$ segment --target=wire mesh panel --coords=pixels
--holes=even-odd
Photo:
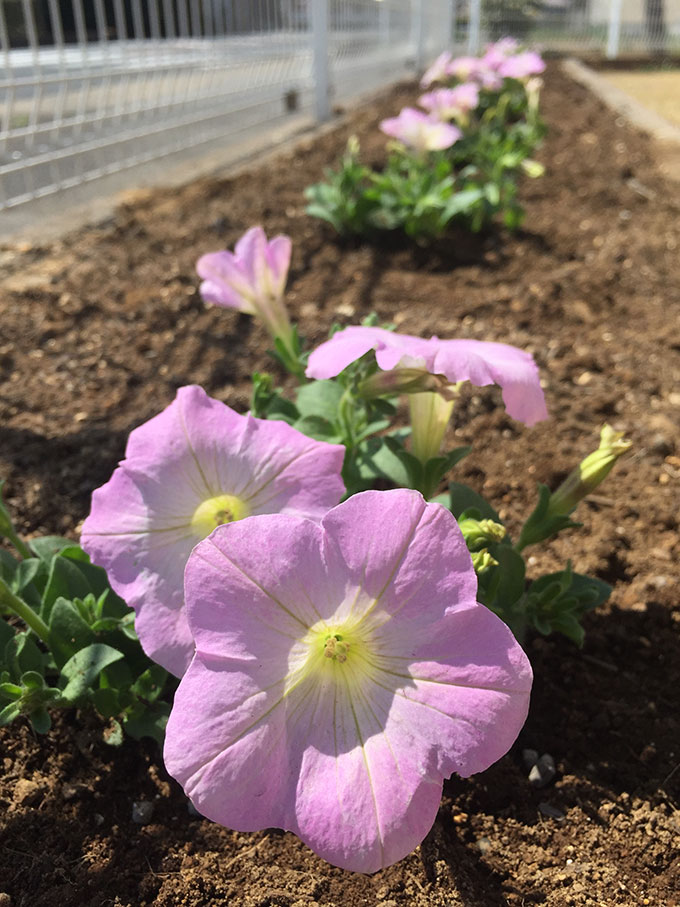
[[[332,96],[337,99],[344,99],[398,79],[415,65],[414,54],[411,2],[407,0],[330,0],[329,13],[329,62],[331,73]]]
[[[3,71],[0,81],[0,207],[14,205],[179,150],[217,140],[228,141],[259,123],[271,124],[294,110],[311,109],[311,58],[305,0],[101,0],[0,0],[0,37]]]
[[[608,53],[611,57],[626,52],[660,53],[680,50],[680,0],[470,0],[464,4],[463,23],[475,6],[480,6],[481,26],[478,43],[495,40],[504,35],[511,35],[522,40],[555,51]]]

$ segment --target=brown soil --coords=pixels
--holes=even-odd
[[[194,263],[199,254],[231,244],[253,223],[290,234],[295,242],[288,301],[312,344],[323,338],[332,320],[355,321],[372,310],[407,332],[507,341],[532,351],[540,364],[552,419],[528,431],[505,416],[494,391],[472,392],[458,408],[457,441],[473,441],[477,452],[461,465],[458,477],[484,492],[515,526],[533,505],[537,479],[553,485],[594,445],[604,419],[629,433],[636,447],[579,515],[584,525],[533,555],[532,571],[556,568],[570,556],[576,568],[613,583],[611,603],[589,617],[583,652],[565,640],[534,638],[527,643],[536,678],[530,717],[514,750],[482,776],[447,782],[439,816],[427,840],[406,860],[369,878],[328,867],[289,833],[235,834],[190,814],[180,789],[168,781],[156,748],[128,741],[117,751],[103,744],[98,719],[67,712],[46,737],[35,738],[24,723],[1,731],[4,776],[0,784],[0,904],[15,907],[93,907],[103,905],[298,907],[363,904],[492,907],[499,905],[677,905],[680,901],[680,639],[678,506],[680,499],[680,200],[677,184],[663,182],[650,144],[554,68],[545,80],[544,111],[551,131],[539,157],[548,166],[544,179],[523,185],[527,227],[517,235],[452,236],[427,251],[387,242],[380,249],[338,243],[331,230],[305,216],[301,190],[337,158],[350,131],[359,133],[368,156],[378,160],[384,143],[374,126],[415,94],[407,85],[352,118],[350,124],[239,178],[198,182],[179,190],[143,193],[129,200],[110,221],[43,248],[5,247],[0,259],[8,274],[0,307],[0,475],[6,476],[9,503],[23,531],[76,534],[92,489],[110,476],[130,429],[168,405],[179,385],[195,382],[242,411],[248,404],[248,374],[268,366],[264,332],[247,318],[206,306],[198,297]],[[541,791],[530,786],[520,753],[526,747],[553,754],[557,779]],[[146,800],[155,807],[147,825],[132,822],[133,802]]]

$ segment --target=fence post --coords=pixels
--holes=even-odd
[[[416,72],[420,73],[424,66],[425,46],[425,0],[411,0],[411,32],[414,49],[414,61]]]
[[[619,52],[619,48],[621,27],[622,0],[610,0],[609,17],[606,52],[607,59],[613,59],[617,57]]]
[[[481,11],[481,0],[470,0],[469,12],[468,39],[467,50],[470,55],[477,55],[480,49]]]
[[[443,9],[441,41],[443,47],[448,50],[451,46],[452,42],[452,26],[453,16],[454,0],[444,0]]]
[[[382,46],[389,43],[390,29],[390,6],[388,0],[383,0],[379,3],[378,10],[378,20],[379,42]]]
[[[330,119],[330,106],[329,93],[330,89],[329,68],[329,17],[328,12],[329,0],[309,0],[311,7],[311,30],[313,58],[312,74],[315,94],[315,114],[317,121],[321,122]]]

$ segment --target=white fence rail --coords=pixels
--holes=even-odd
[[[477,50],[486,42],[507,33],[554,50],[601,50],[611,56],[629,50],[677,50],[680,45],[680,0],[304,0],[0,0],[0,211],[136,165],[197,146],[208,148],[283,121],[295,111],[324,119],[334,103],[421,69],[444,48]]]

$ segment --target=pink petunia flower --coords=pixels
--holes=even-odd
[[[326,861],[353,871],[374,872],[403,858],[420,843],[436,820],[444,778],[455,772],[465,777],[484,770],[509,750],[526,717],[532,678],[530,663],[503,621],[476,601],[477,580],[463,537],[452,514],[439,504],[427,504],[417,491],[401,490],[357,494],[325,515],[320,524],[287,515],[262,516],[219,528],[193,550],[186,568],[186,601],[197,652],[177,691],[167,727],[164,762],[203,816],[243,832],[275,826],[292,831]]]
[[[378,394],[405,392],[409,394],[411,417],[413,454],[424,462],[438,453],[454,404],[456,385],[467,380],[478,387],[497,383],[501,388],[506,410],[515,419],[530,426],[548,417],[536,364],[530,354],[506,344],[473,340],[441,340],[435,336],[428,340],[373,327],[350,326],[319,346],[310,356],[306,373],[308,377],[320,379],[333,377],[370,350],[374,350],[378,367],[385,373],[369,379],[371,392]],[[417,388],[416,373],[421,372],[421,386]],[[432,375],[438,377],[437,387],[433,385]]]
[[[448,73],[447,69],[452,60],[451,55],[448,51],[443,51],[426,71],[423,76],[420,83],[422,88],[427,88],[432,84],[438,81],[442,81],[447,77]]]
[[[423,95],[419,98],[419,103],[432,115],[442,120],[448,120],[460,117],[477,107],[479,102],[479,88],[477,84],[471,82],[461,84],[451,89],[438,89]]]
[[[546,66],[540,55],[532,51],[527,51],[507,58],[499,65],[498,70],[501,77],[522,80],[541,73],[545,70]]]
[[[487,45],[485,52],[482,58],[486,66],[492,69],[496,69],[509,57],[519,52],[519,43],[513,38],[507,37],[498,40],[497,42]]]
[[[292,329],[283,298],[284,290],[291,257],[291,239],[282,234],[268,241],[262,228],[258,226],[248,230],[236,244],[233,253],[227,250],[205,254],[199,258],[196,266],[199,276],[204,279],[200,286],[200,292],[204,300],[258,317],[274,339],[278,336],[287,348],[292,349],[291,341]]]
[[[457,127],[439,121],[414,108],[407,107],[402,109],[398,117],[386,119],[380,123],[380,129],[386,134],[398,140],[407,146],[418,152],[441,150],[448,148],[462,137],[462,133]]]
[[[468,380],[476,386],[498,385],[502,388],[505,407],[513,418],[530,426],[548,417],[544,397],[540,384],[538,370],[531,355],[515,347],[506,344],[468,339],[442,340],[434,336],[428,340],[375,327],[349,326],[318,347],[310,355],[306,373],[308,377],[320,379],[334,377],[350,364],[370,350],[374,350],[379,368],[385,371],[406,367],[420,367],[425,373],[444,376],[451,385]]]
[[[339,501],[345,489],[340,476],[345,448],[312,440],[285,423],[240,415],[196,386],[180,387],[175,400],[162,412],[131,432],[126,449],[126,456],[107,483],[93,493],[91,511],[82,528],[82,545],[94,563],[106,568],[113,589],[137,612],[135,626],[146,654],[179,677],[190,663],[194,648],[184,609],[183,574],[191,549],[217,526],[255,514],[282,512],[317,519]]]

